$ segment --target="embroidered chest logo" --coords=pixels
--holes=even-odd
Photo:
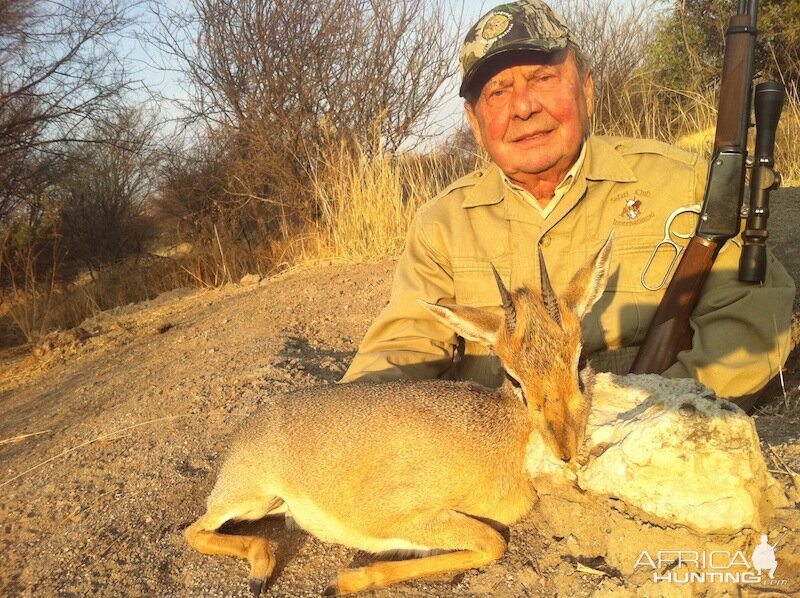
[[[615,196],[609,199],[612,205],[616,205],[618,210],[617,214],[614,218],[614,225],[632,226],[642,224],[652,219],[655,215],[653,211],[649,209],[647,205],[650,192],[645,190],[637,190],[632,194],[628,193]]]
[[[641,214],[641,200],[631,198],[627,200],[625,206],[622,211],[622,215],[626,217],[630,220],[634,220],[638,218]]]

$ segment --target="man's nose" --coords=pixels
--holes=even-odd
[[[538,96],[526,83],[518,83],[514,85],[514,94],[512,100],[512,108],[514,117],[525,119],[542,110],[542,105]]]

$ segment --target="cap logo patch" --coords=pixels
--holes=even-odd
[[[481,36],[484,40],[489,41],[502,37],[508,33],[512,26],[511,15],[508,13],[498,12],[487,19],[481,30]]]

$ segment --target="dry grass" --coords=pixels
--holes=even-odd
[[[0,307],[0,347],[17,345],[23,343],[35,343],[52,331],[71,329],[98,313],[115,307],[154,298],[162,292],[185,286],[195,286],[183,263],[177,260],[150,257],[127,260],[109,266],[90,276],[86,274],[69,283],[54,282],[42,290],[40,285],[27,292],[11,292],[6,294]]]
[[[397,254],[401,249],[406,232],[417,208],[459,176],[475,166],[480,159],[467,163],[453,156],[433,155],[392,155],[378,149],[343,145],[331,151],[314,173],[313,188],[320,216],[302,232],[291,235],[281,252],[281,260],[289,266],[323,260],[340,260],[344,262],[370,261]],[[639,74],[617,96],[616,119],[611,123],[594,123],[598,133],[660,139],[708,157],[711,153],[716,122],[717,104],[716,89],[697,92],[673,90],[660,86],[645,74]],[[800,184],[800,154],[791,141],[800,135],[800,99],[794,90],[787,98],[777,140],[776,163],[787,184]]]
[[[782,397],[772,401],[761,409],[759,409],[759,413],[766,415],[784,415],[788,417],[795,418],[800,417],[800,388],[796,388],[789,391]]]
[[[645,73],[640,73],[621,89],[615,99],[614,121],[607,123],[595,123],[595,131],[606,134],[658,139],[699,154],[708,160],[712,150],[717,116],[718,90],[710,89],[699,91],[669,89],[659,85]],[[800,92],[796,86],[787,88],[787,94],[776,140],[775,160],[777,169],[783,174],[785,184],[793,186],[800,185],[800,153],[795,142],[800,134]],[[751,128],[750,147],[754,145],[755,131]]]
[[[796,87],[788,92],[781,119],[777,138],[776,161],[777,167],[783,174],[786,186],[800,186],[800,148],[798,148],[797,141],[800,137],[800,87]]]
[[[475,167],[475,162],[467,162],[453,155],[432,154],[428,155],[403,154],[394,155],[379,149],[373,150],[359,146],[354,148],[342,145],[330,152],[325,161],[313,174],[313,187],[320,216],[306,236],[302,252],[294,255],[301,261],[321,259],[337,259],[349,262],[371,261],[398,254],[402,248],[406,232],[417,209],[455,179]]]

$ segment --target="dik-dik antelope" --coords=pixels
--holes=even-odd
[[[581,319],[601,295],[607,279],[611,240],[577,273],[560,299],[553,292],[542,260],[542,292],[525,287],[510,293],[495,272],[503,307],[502,314],[477,308],[424,304],[463,337],[492,346],[509,375],[496,392],[471,383],[432,380],[342,384],[303,389],[273,399],[242,426],[207,501],[207,511],[184,532],[189,544],[202,553],[238,556],[251,562],[250,588],[257,597],[275,569],[275,554],[265,537],[220,534],[217,530],[228,520],[256,520],[268,515],[289,514],[304,529],[321,539],[373,552],[410,551],[420,557],[396,561],[378,561],[365,567],[340,570],[325,594],[346,594],[444,572],[453,572],[483,566],[503,556],[507,544],[500,530],[524,516],[532,507],[534,496],[527,448],[533,436],[542,437],[553,453],[566,461],[577,457],[585,431],[590,400],[584,392],[578,370],[581,347]]]

